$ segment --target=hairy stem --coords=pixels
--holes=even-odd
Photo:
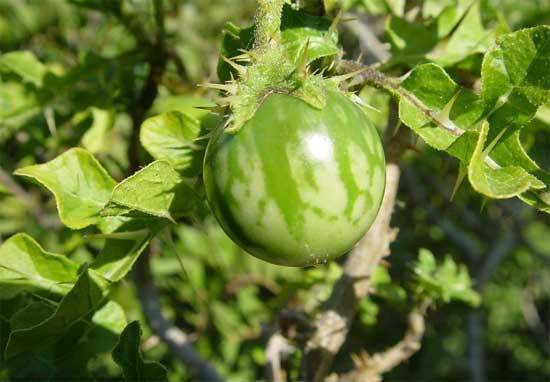
[[[255,45],[256,49],[263,49],[269,46],[270,42],[279,40],[280,32],[282,10],[285,0],[257,0],[257,10],[255,18],[256,31],[255,34]]]

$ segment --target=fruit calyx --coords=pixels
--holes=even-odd
[[[321,109],[326,106],[326,90],[338,90],[337,82],[323,77],[323,70],[312,71],[308,56],[310,45],[309,40],[301,45],[297,59],[292,59],[285,45],[281,40],[281,17],[285,0],[258,0],[258,7],[254,37],[254,47],[250,50],[244,51],[239,55],[230,58],[222,57],[224,61],[232,67],[237,76],[231,75],[231,79],[223,84],[211,84],[207,86],[225,91],[225,96],[219,99],[219,104],[230,107],[231,113],[225,124],[226,132],[237,132],[248,120],[252,118],[261,104],[270,94],[277,93],[291,95],[300,99],[317,109]],[[338,18],[336,18],[327,32],[327,39],[335,33]]]

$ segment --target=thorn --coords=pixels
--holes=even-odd
[[[371,68],[366,67],[359,69],[359,70],[348,73],[342,75],[331,77],[331,80],[335,81],[338,84],[356,76],[370,69]]]
[[[224,61],[228,64],[240,74],[243,75],[246,70],[245,66],[239,65],[233,61],[222,55],[221,57],[223,61]]]
[[[509,126],[507,126],[498,133],[497,135],[491,142],[483,151],[482,156],[483,158],[487,157],[505,133],[508,130]]]
[[[357,95],[353,93],[351,95],[351,100],[358,105],[367,109],[375,111],[379,113],[381,112],[380,110],[367,103]]]
[[[213,132],[209,132],[209,133],[199,136],[193,139],[194,141],[198,141],[203,140],[210,139],[213,134]]]
[[[221,90],[226,92],[230,94],[234,94],[236,88],[235,84],[231,83],[224,84],[210,83],[206,83],[204,84],[200,84],[197,86],[201,87],[213,89]]]
[[[450,199],[452,202],[460,186],[463,182],[467,173],[467,167],[460,165],[458,174]]]
[[[328,35],[330,35],[334,34],[337,30],[338,25],[342,20],[343,11],[340,9],[334,18],[328,30]]]
[[[307,66],[308,62],[307,56],[309,48],[310,41],[309,38],[308,38],[305,44],[302,48],[300,53],[295,71],[295,72],[299,73],[297,74],[304,79],[307,78],[308,73],[307,70]]]
[[[479,211],[480,213],[485,209],[488,199],[487,197],[482,197],[482,203],[480,207],[480,211]]]
[[[450,118],[450,113],[455,102],[461,92],[461,89],[453,95],[453,96],[447,103],[442,110],[441,110],[434,115],[435,119],[448,128],[453,131],[457,131],[459,129],[454,122]]]

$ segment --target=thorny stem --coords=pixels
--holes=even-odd
[[[422,103],[419,99],[402,87],[398,80],[388,76],[372,67],[364,65],[358,62],[346,60],[341,60],[338,70],[345,73],[360,71],[358,74],[362,79],[364,83],[389,92],[394,95],[405,99],[411,103],[423,113],[427,117],[435,123],[440,128],[457,137],[462,135],[463,131],[454,126],[449,126],[439,119],[435,112]]]
[[[279,40],[280,32],[282,10],[285,0],[257,0],[257,10],[255,18],[256,31],[255,34],[255,49],[264,49],[269,46],[270,42]]]

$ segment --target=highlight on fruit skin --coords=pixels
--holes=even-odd
[[[319,110],[293,95],[274,93],[267,95],[252,117],[237,132],[229,133],[220,128],[209,141],[204,164],[204,179],[208,201],[213,212],[225,232],[240,246],[252,255],[274,264],[290,266],[305,266],[319,264],[335,258],[349,251],[369,229],[379,210],[385,187],[385,162],[383,148],[377,132],[364,112],[343,93],[327,89],[325,107]]]

